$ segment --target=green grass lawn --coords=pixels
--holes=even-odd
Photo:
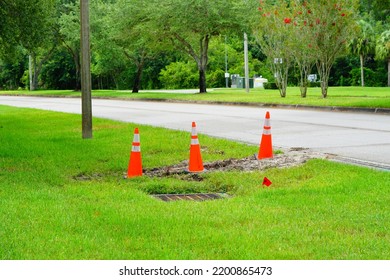
[[[191,181],[179,176],[160,178],[141,177],[132,179],[123,179],[128,163],[134,125],[94,118],[94,139],[81,140],[81,117],[76,115],[0,106],[0,259],[220,259],[390,259],[390,173],[336,163],[323,160],[312,160],[302,166],[285,169],[271,169],[261,172],[211,172],[202,174],[203,181]],[[191,131],[181,132],[139,125],[144,169],[179,163],[188,158]],[[227,158],[248,156],[256,152],[257,147],[199,135],[204,162]],[[199,192],[203,191],[228,192],[232,198],[203,202],[182,201],[166,203],[153,198],[148,194],[159,192]],[[264,175],[274,183],[268,188],[260,187]]]
[[[246,93],[243,89],[216,89],[205,94],[187,94],[152,92],[145,92],[134,94],[129,91],[95,90],[92,94],[95,97],[102,97],[132,99],[156,99],[173,100],[196,101],[221,102],[261,103],[262,104],[285,104],[317,106],[365,107],[366,108],[390,108],[390,88],[386,87],[378,88],[363,87],[330,87],[327,99],[322,98],[321,92],[320,88],[309,88],[307,98],[301,98],[299,88],[297,87],[289,87],[287,91],[287,97],[281,98],[277,90],[251,89],[250,93]],[[0,94],[42,95],[59,96],[81,96],[80,92],[70,91],[57,91],[49,90],[47,91],[1,91]]]

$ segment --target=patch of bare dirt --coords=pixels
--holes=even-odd
[[[81,181],[85,181],[98,180],[103,178],[104,176],[103,174],[93,173],[95,174],[80,173],[72,177],[74,180]]]
[[[203,163],[204,167],[208,172],[217,171],[229,171],[233,170],[246,171],[264,170],[270,168],[276,168],[274,167],[282,168],[296,166],[300,165],[306,162],[307,160],[315,158],[327,158],[326,155],[314,152],[308,149],[298,147],[285,150],[282,153],[274,155],[274,158],[270,159],[257,160],[254,155],[240,159],[229,159]],[[144,170],[144,174],[148,176],[161,177],[175,175],[184,175],[189,176],[188,180],[200,181],[204,178],[195,173],[188,173],[187,169],[188,167],[188,160],[187,160],[175,165],[158,168]]]

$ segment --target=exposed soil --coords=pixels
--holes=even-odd
[[[283,153],[277,154],[271,159],[256,160],[255,155],[240,159],[233,159],[233,158],[211,162],[204,162],[203,165],[207,172],[218,171],[229,171],[233,170],[246,171],[264,170],[270,168],[276,168],[274,167],[282,168],[296,166],[300,165],[306,162],[307,160],[315,158],[326,158],[329,156],[314,152],[308,149],[298,147],[296,148],[291,148],[287,150],[283,150]],[[159,168],[148,169],[144,170],[144,175],[155,177],[163,177],[177,174],[179,175],[188,174],[187,167],[188,169],[188,159],[178,164]],[[195,173],[191,173],[188,179],[197,181],[201,181],[203,178]]]
[[[282,150],[282,153],[275,154],[272,159],[267,159],[257,160],[254,154],[245,158],[237,159],[233,158],[211,162],[203,162],[205,172],[224,171],[230,171],[235,170],[247,172],[250,171],[263,170],[271,168],[281,168],[298,166],[304,163],[310,159],[319,158],[329,158],[333,155],[317,153],[305,148],[298,147]],[[166,166],[158,168],[148,169],[143,170],[144,175],[152,177],[164,177],[177,175],[177,178],[186,181],[203,181],[204,177],[199,173],[192,173],[188,172],[188,160],[185,160],[176,165]],[[105,175],[96,173],[92,174],[80,173],[72,177],[74,180],[81,181],[99,180],[105,177]],[[122,173],[123,177],[126,178],[126,173]]]

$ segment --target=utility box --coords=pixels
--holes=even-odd
[[[240,78],[239,74],[232,74],[231,77],[231,88],[237,88],[238,82],[239,76]]]
[[[232,74],[231,77],[232,81],[231,88],[245,88],[245,79],[244,77],[240,77],[239,74]],[[254,80],[253,78],[249,78],[249,88],[253,88],[254,86]]]
[[[245,88],[245,78],[243,77],[239,77],[238,82],[237,88]],[[254,86],[254,80],[253,78],[249,78],[249,88],[253,88]]]

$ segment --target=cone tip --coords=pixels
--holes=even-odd
[[[135,128],[134,132],[135,134],[139,134],[139,129],[137,128]]]
[[[267,110],[266,114],[266,118],[269,119],[270,119],[270,114]]]
[[[196,123],[194,122],[192,122],[192,127],[196,127]]]

